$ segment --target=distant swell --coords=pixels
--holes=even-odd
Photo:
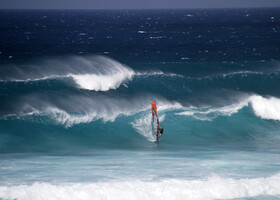
[[[239,179],[225,178],[215,175],[214,175],[206,179],[194,180],[189,180],[167,179],[161,181],[151,182],[146,182],[138,180],[130,181],[124,181],[89,183],[77,183],[56,185],[42,182],[43,183],[37,182],[31,185],[5,186],[0,186],[0,197],[7,199],[19,199],[23,200],[44,199],[74,199],[105,199],[109,200],[122,199],[129,200],[133,199],[170,200],[170,199],[183,200],[187,199],[200,200],[229,199],[255,197],[263,195],[268,195],[275,196],[280,195],[280,175],[277,174],[266,178]]]

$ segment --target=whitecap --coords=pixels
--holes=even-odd
[[[144,181],[140,180],[124,181],[93,182],[91,183],[75,183],[53,184],[45,182],[36,182],[31,185],[0,186],[0,197],[6,199],[36,200],[39,199],[43,200],[48,199],[56,200],[61,199],[80,199],[89,200],[93,199],[122,200],[141,199],[162,200],[168,200],[172,199],[181,200],[189,199],[196,200],[232,199],[241,198],[249,198],[261,196],[265,198],[268,196],[280,196],[280,173],[267,177],[262,177],[246,179],[237,179],[222,177],[218,175],[213,175],[207,178],[195,179],[165,179],[158,181]]]

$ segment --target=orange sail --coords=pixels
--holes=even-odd
[[[151,102],[152,119],[152,121],[153,131],[157,139],[158,142],[159,139],[159,120],[157,111],[156,102]],[[156,116],[156,120],[155,118]]]

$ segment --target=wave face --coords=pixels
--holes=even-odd
[[[70,11],[57,10],[51,11],[14,11],[4,10],[0,12],[0,193],[0,199],[247,199],[277,199],[280,195],[279,160],[280,150],[280,47],[280,13],[277,9],[178,10],[160,10],[146,11],[142,10]],[[164,133],[158,143],[152,132],[150,102],[156,100],[160,123],[164,128]]]

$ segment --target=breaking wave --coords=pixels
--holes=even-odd
[[[7,199],[20,199],[25,200],[39,199],[65,199],[115,199],[167,199],[165,200],[174,199],[212,200],[215,199],[227,199],[242,198],[255,197],[263,195],[277,196],[280,195],[280,174],[276,174],[270,177],[262,178],[242,179],[224,178],[217,175],[213,175],[205,179],[191,180],[167,179],[160,181],[148,182],[139,180],[129,181],[102,182],[92,183],[78,183],[54,185],[54,184],[42,182],[37,182],[30,185],[4,186],[0,186],[0,197]]]
[[[44,102],[42,100],[37,104],[21,106],[22,111],[17,114],[10,114],[5,116],[6,118],[13,117],[17,118],[22,116],[23,120],[25,116],[45,116],[49,117],[59,124],[70,127],[76,124],[87,123],[101,119],[105,122],[114,122],[117,117],[124,116],[132,116],[136,114],[140,114],[131,124],[140,134],[146,137],[151,141],[154,139],[150,129],[151,120],[150,111],[150,101],[153,99],[140,96],[130,99],[121,98],[115,99],[104,97],[89,98],[85,97],[73,96],[67,100],[61,99],[56,101],[62,101],[64,105],[60,107],[60,103],[55,104],[48,101]],[[240,102],[220,107],[204,107],[200,108],[194,107],[185,107],[179,102],[168,101],[162,98],[158,99],[158,111],[163,114],[159,116],[163,117],[160,121],[163,121],[164,117],[164,113],[168,111],[174,112],[175,115],[180,116],[189,116],[202,121],[206,120],[210,121],[220,116],[224,116],[229,117],[245,107],[251,107],[255,115],[263,119],[274,120],[280,121],[280,99],[273,97],[264,97],[257,95],[253,95],[242,99]],[[27,100],[31,102],[33,100]]]
[[[280,121],[280,99],[273,97],[265,98],[261,96],[252,96],[250,100],[253,109],[255,114],[263,119],[267,119],[276,120]]]
[[[100,56],[71,56],[73,57],[68,57],[44,60],[40,62],[38,60],[36,63],[24,65],[13,65],[5,66],[0,68],[0,82],[25,82],[40,81],[52,79],[67,79],[71,78],[79,88],[88,90],[99,91],[107,91],[111,89],[117,89],[121,84],[131,80],[135,76],[158,76],[156,75],[175,77],[183,77],[182,75],[171,73],[165,73],[161,71],[150,71],[136,72],[129,67],[114,60],[108,57]]]
[[[110,58],[101,56],[88,56],[84,57],[78,56],[74,56],[65,58],[44,60],[44,61],[33,64],[27,65],[19,65],[3,67],[1,69],[0,81],[13,81],[17,82],[36,81],[51,79],[72,78],[80,88],[85,89],[99,91],[105,91],[118,88],[123,82],[131,79],[135,73],[132,69]],[[5,70],[8,68],[10,70]]]
[[[273,97],[267,97],[267,98],[257,95],[253,95],[237,103],[220,107],[212,108],[214,107],[202,108],[189,108],[182,112],[176,113],[176,115],[180,115],[191,116],[197,119],[202,120],[210,120],[217,117],[218,116],[230,116],[235,113],[236,113],[241,109],[250,105],[254,111],[255,115],[263,119],[267,119],[276,120],[280,121],[280,99]]]

